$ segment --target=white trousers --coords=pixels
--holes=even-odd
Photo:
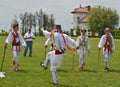
[[[84,57],[85,59],[85,54],[83,53],[84,54],[80,53],[79,55],[80,59],[79,57],[79,63],[81,67],[85,61]]]
[[[105,60],[104,59],[105,63],[105,67],[108,67],[109,65],[110,54],[111,55],[109,52],[104,52],[104,56]]]
[[[52,74],[52,78],[54,83],[58,83],[57,74],[57,68],[59,68],[65,55],[65,53],[63,54],[55,55],[55,51],[51,51],[47,53],[45,63],[44,61],[44,66],[47,66],[49,61],[50,61],[51,65],[50,66],[50,70]]]
[[[15,67],[19,66],[18,65],[18,61],[20,53],[19,51],[12,51],[13,55],[13,61],[15,61]]]
[[[55,55],[55,51],[51,51],[47,53],[45,62],[44,63],[44,64],[46,67],[49,60],[51,64],[50,67],[50,71],[56,71],[57,68],[59,68],[65,55],[65,53],[63,54]]]

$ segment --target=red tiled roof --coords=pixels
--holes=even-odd
[[[86,16],[79,21],[82,23],[87,23],[88,21],[88,20],[87,16]]]
[[[88,13],[90,10],[90,6],[86,6],[86,7],[75,8],[74,11],[70,12],[73,13]]]

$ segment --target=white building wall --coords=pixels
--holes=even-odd
[[[89,29],[87,27],[87,23],[81,23],[82,29]]]
[[[81,29],[82,26],[82,28],[86,28],[86,23],[78,23],[78,17],[81,19],[85,17],[87,14],[85,13],[74,13],[73,16],[73,28],[77,28],[78,25]]]

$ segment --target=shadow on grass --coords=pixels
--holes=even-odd
[[[58,85],[53,85],[53,87],[88,87],[87,85],[81,84],[83,85],[78,84],[74,86],[75,85],[70,84],[72,85],[66,84],[60,84]]]
[[[120,70],[110,69],[109,72],[111,72],[120,73]]]
[[[70,85],[69,85],[65,84],[67,85],[63,84],[53,85],[53,83],[51,82],[49,82],[49,85],[55,87],[74,87]]]
[[[67,73],[68,71],[67,70],[59,69],[56,71],[61,72]]]
[[[96,73],[97,71],[96,70],[92,70],[84,69],[83,72],[89,72]]]
[[[74,86],[67,85],[60,84],[57,86],[54,87],[72,87]]]
[[[29,72],[27,70],[23,70],[21,69],[15,72],[25,73],[23,72]]]

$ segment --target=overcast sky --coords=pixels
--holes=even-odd
[[[117,12],[120,16],[120,1],[118,0],[0,0],[0,29],[2,29],[2,28],[6,30],[9,30],[11,25],[11,22],[15,15],[19,16],[20,13],[29,12],[33,12],[33,13],[40,10],[41,9],[48,14],[54,14],[55,20],[55,21],[57,24],[61,24],[62,25],[62,29],[65,30],[70,30],[68,29],[72,28],[72,23],[73,19],[72,18],[72,14],[70,12],[74,10],[74,8],[78,8],[81,3],[82,8],[83,7],[89,5],[92,7],[96,6],[101,5],[105,7],[109,7],[117,11]]]

